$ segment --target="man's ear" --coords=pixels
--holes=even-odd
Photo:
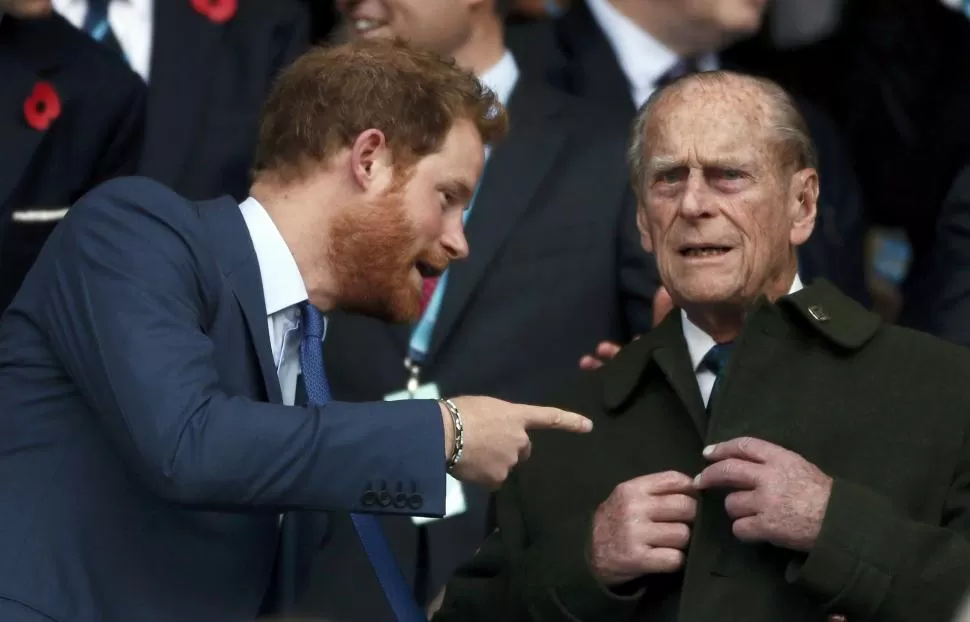
[[[649,253],[653,253],[653,247],[650,235],[649,226],[646,213],[646,206],[641,198],[638,202],[636,213],[636,217],[637,227],[640,232],[641,244],[645,251]]]
[[[350,161],[351,173],[354,180],[359,187],[364,190],[370,187],[382,172],[382,168],[390,164],[390,151],[387,145],[385,135],[378,129],[368,129],[360,134],[354,142],[351,148]]]
[[[790,212],[792,224],[790,235],[790,242],[795,246],[799,246],[808,240],[814,228],[816,220],[819,195],[819,179],[817,171],[811,167],[796,172],[792,178],[790,194],[791,199]]]

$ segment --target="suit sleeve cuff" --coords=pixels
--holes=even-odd
[[[645,590],[641,588],[626,594],[616,593],[601,582],[594,574],[588,557],[591,528],[589,519],[572,524],[572,537],[565,534],[558,538],[549,540],[529,553],[534,558],[526,563],[531,575],[527,580],[533,591],[535,603],[544,602],[550,603],[557,617],[565,615],[566,619],[576,622],[615,622],[631,619]],[[574,545],[583,541],[586,545],[580,548]]]
[[[879,496],[865,488],[844,480],[835,480],[819,536],[814,549],[802,560],[791,562],[786,571],[786,578],[790,583],[804,588],[825,599],[825,610],[870,619],[888,595],[892,576],[887,570],[872,564],[877,555],[870,555],[869,548],[891,546],[893,509]]]
[[[374,445],[364,451],[377,452],[378,463],[385,469],[375,479],[367,482],[356,508],[351,508],[351,512],[357,512],[436,517],[444,516],[446,509],[446,463],[444,453],[444,431],[440,407],[435,400],[401,400],[380,405],[391,409],[383,411],[374,423],[380,428],[369,438],[361,438],[360,443]],[[343,408],[353,408],[361,411],[360,416],[374,416],[373,404],[362,403],[358,404],[344,404]]]

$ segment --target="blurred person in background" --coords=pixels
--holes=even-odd
[[[104,180],[134,172],[140,155],[145,107],[145,87],[134,73],[87,38],[73,30],[63,18],[53,14],[50,0],[0,0],[0,314],[10,303],[47,238],[73,201]]]
[[[958,174],[940,211],[934,245],[927,258],[918,268],[906,298],[901,322],[907,326],[930,333],[957,344],[970,347],[970,164]]]
[[[731,45],[760,31],[767,2],[763,0],[571,0],[568,10],[545,29],[524,29],[510,36],[510,48],[531,60],[525,70],[541,73],[555,84],[583,98],[597,101],[607,112],[603,115],[632,121],[636,111],[655,88],[685,73],[724,67],[744,71],[749,69],[732,61]],[[812,238],[800,250],[799,275],[807,281],[823,276],[866,306],[870,300],[865,279],[863,202],[848,153],[834,125],[816,108],[804,100],[799,102],[819,149],[820,177],[825,180],[819,207],[818,224]],[[593,118],[590,123],[605,122]]]
[[[260,110],[275,75],[309,46],[310,17],[306,3],[297,0],[53,0],[55,10],[128,63],[149,86],[144,149],[138,172],[162,183],[189,199],[202,200],[229,194],[239,202],[247,196]]]
[[[613,124],[594,108],[520,72],[519,58],[504,46],[502,19],[508,6],[489,0],[344,0],[339,6],[348,21],[351,38],[401,37],[420,47],[451,57],[474,73],[508,105],[511,126],[508,138],[488,153],[485,173],[467,212],[467,236],[472,253],[467,261],[452,265],[440,279],[428,279],[422,319],[413,326],[396,326],[358,315],[332,314],[325,354],[334,395],[349,401],[472,392],[530,403],[546,398],[579,375],[575,360],[603,339],[627,340],[649,328],[657,273],[649,255],[642,249],[635,225],[635,204],[623,166],[627,133],[626,120]],[[448,517],[441,521],[383,520],[385,529],[419,600],[429,602],[456,566],[472,554],[485,536],[488,495],[480,488],[452,483]],[[322,553],[302,611],[357,622],[379,622],[392,619],[359,545],[349,536],[350,521],[335,519],[330,544]],[[339,562],[344,570],[337,577],[327,569]]]
[[[680,309],[551,403],[591,416],[595,432],[584,437],[535,436],[531,461],[517,468],[497,495],[498,527],[475,557],[450,582],[435,622],[720,621],[778,622],[951,620],[970,583],[970,397],[963,388],[970,371],[970,352],[927,335],[889,325],[823,280],[806,286],[798,276],[796,248],[812,235],[820,184],[812,141],[792,99],[773,82],[719,71],[688,76],[658,92],[641,111],[635,127],[629,166],[641,200],[637,219],[647,247],[654,251],[664,286]]]

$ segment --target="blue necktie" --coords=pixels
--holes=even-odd
[[[108,8],[111,0],[88,0],[88,10],[85,16],[81,29],[92,37],[117,53],[124,58],[124,53],[122,48],[111,28],[108,17]]]
[[[710,349],[702,361],[701,366],[715,373],[715,381],[708,401],[706,411],[710,414],[715,399],[718,394],[723,374],[729,360],[734,345],[733,342],[719,343]]]
[[[403,575],[398,566],[377,517],[369,514],[350,514],[355,528],[398,622],[426,622],[427,618],[418,606]],[[309,403],[324,404],[332,398],[324,370],[322,345],[324,322],[320,311],[308,303],[302,305],[303,336],[300,349],[302,374]]]

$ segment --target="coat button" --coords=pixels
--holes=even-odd
[[[361,504],[366,507],[374,505],[378,503],[378,497],[376,493],[372,490],[367,490],[363,495],[361,499]]]
[[[410,509],[415,510],[420,510],[423,506],[423,495],[416,493],[411,495],[408,500],[408,505]]]

